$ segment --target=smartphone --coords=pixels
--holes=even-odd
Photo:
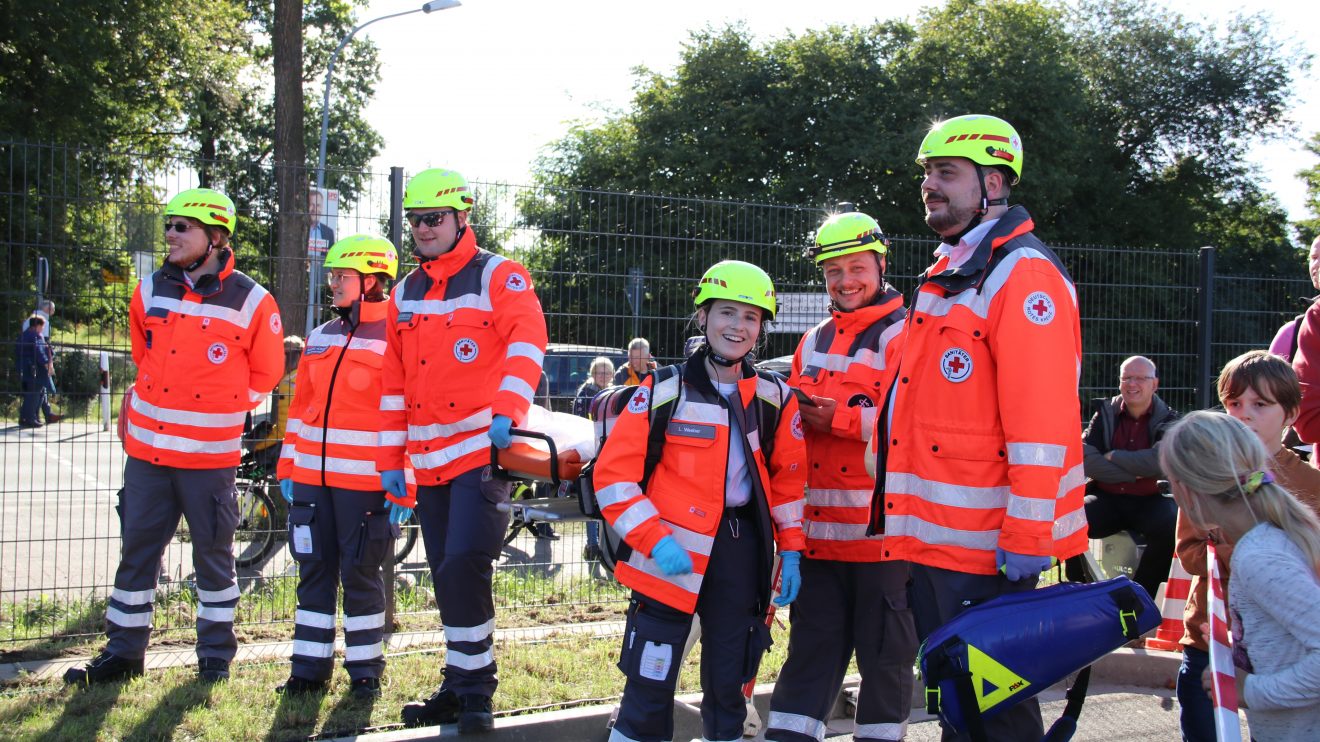
[[[800,405],[805,405],[813,407],[819,406],[812,400],[812,398],[800,389],[796,388],[791,388],[794,395],[798,400]]]

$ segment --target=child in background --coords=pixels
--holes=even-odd
[[[1320,610],[1320,518],[1277,484],[1270,470],[1267,449],[1246,425],[1221,413],[1199,411],[1187,415],[1168,432],[1161,446],[1161,466],[1169,479],[1178,504],[1191,524],[1213,535],[1216,544],[1231,544],[1232,589],[1228,608],[1233,630],[1238,699],[1246,714],[1254,740],[1320,740],[1320,625],[1314,618]],[[1209,689],[1209,670],[1202,674],[1202,687]]]
[[[1309,466],[1293,451],[1283,445],[1283,437],[1299,411],[1301,393],[1295,372],[1285,360],[1258,349],[1234,358],[1222,370],[1218,380],[1218,397],[1228,414],[1242,422],[1257,435],[1271,458],[1269,467],[1277,483],[1320,515],[1320,471]],[[1200,677],[1208,663],[1208,644],[1200,628],[1207,621],[1206,545],[1208,534],[1190,523],[1185,512],[1179,511],[1176,552],[1185,570],[1194,576],[1185,611],[1184,653],[1177,683],[1184,742],[1213,742],[1215,738],[1211,698],[1202,689]],[[1216,551],[1222,579],[1228,583],[1231,548],[1218,539]]]

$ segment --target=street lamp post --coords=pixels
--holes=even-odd
[[[429,13],[460,6],[462,0],[432,0],[418,8],[382,16],[369,20],[355,27],[344,36],[330,57],[325,78],[319,139],[319,146],[316,176],[316,187],[320,192],[325,186],[325,175],[329,106],[332,76],[337,58],[356,33],[367,26],[383,20],[413,14],[418,12]],[[309,265],[309,284],[308,309],[304,337],[309,335],[314,325],[314,300],[316,277],[315,265]]]

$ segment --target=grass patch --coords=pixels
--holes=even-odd
[[[372,703],[352,700],[346,675],[338,668],[327,695],[281,698],[272,690],[288,676],[287,662],[236,664],[230,682],[209,686],[196,681],[192,666],[152,672],[131,682],[81,690],[66,688],[57,681],[25,680],[0,691],[0,738],[11,740],[78,739],[291,740],[316,735],[336,735],[396,726],[402,704],[428,696],[441,682],[442,655],[438,648],[410,651],[388,657],[381,698]],[[532,642],[498,642],[496,648],[501,683],[495,699],[496,714],[503,716],[551,707],[610,702],[622,692],[623,678],[615,666],[621,640],[619,635],[594,637],[552,633]],[[762,662],[758,680],[769,683],[777,676],[787,650],[787,628],[778,625],[773,632],[775,644]],[[680,677],[680,691],[698,689],[699,647],[685,662]]]

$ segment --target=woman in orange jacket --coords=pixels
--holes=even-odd
[[[750,354],[776,310],[773,283],[761,268],[739,261],[722,261],[705,272],[697,291],[695,320],[706,341],[686,362],[653,371],[640,385],[617,420],[596,464],[597,497],[603,514],[624,542],[614,575],[633,591],[619,666],[627,678],[620,710],[610,740],[617,742],[651,742],[673,738],[673,698],[685,644],[694,614],[700,617],[702,637],[703,728],[706,740],[740,740],[746,711],[741,686],[754,676],[769,639],[764,619],[770,596],[773,546],[779,544],[783,579],[778,605],[788,605],[798,593],[806,454],[797,402],[782,378],[753,370]]]
[[[384,587],[380,567],[392,550],[391,520],[407,519],[411,503],[399,502],[382,491],[375,464],[385,334],[386,282],[397,274],[397,251],[387,239],[357,234],[334,243],[324,261],[337,318],[317,327],[308,337],[297,371],[277,475],[283,497],[289,502],[290,551],[300,564],[291,677],[276,690],[281,693],[324,692],[333,671],[337,592],[342,581],[346,655],[344,665],[350,677],[353,696],[364,698],[378,697],[383,665]]]

